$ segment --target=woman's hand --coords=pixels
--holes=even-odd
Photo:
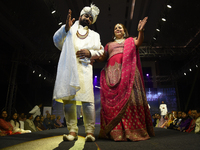
[[[67,17],[65,29],[66,32],[68,32],[70,28],[73,24],[75,20],[75,19],[74,17],[71,21],[71,16],[72,12],[69,8],[69,11]]]
[[[138,26],[138,31],[143,31],[144,29],[144,27],[147,21],[148,17],[143,18],[145,19],[139,21]]]

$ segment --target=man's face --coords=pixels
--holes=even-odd
[[[79,21],[81,26],[82,25],[83,27],[87,26],[90,26],[91,25],[93,21],[93,17],[89,14],[82,14],[84,15],[80,16]]]
[[[7,117],[7,112],[5,111],[2,112],[2,117],[5,118]]]

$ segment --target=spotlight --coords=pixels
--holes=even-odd
[[[97,78],[97,76],[94,77]]]
[[[192,69],[189,69],[189,71],[192,71]]]
[[[196,65],[196,68],[198,68],[198,65]]]
[[[39,74],[39,77],[41,77],[41,74]]]
[[[53,10],[52,13],[53,14],[57,11],[55,10]]]
[[[162,18],[162,21],[166,21],[166,19],[164,18]]]
[[[149,75],[150,74],[146,74],[147,78]]]
[[[33,70],[33,73],[35,73],[35,70]]]
[[[160,31],[157,27],[156,31],[160,32]]]
[[[63,23],[61,22],[57,25],[61,25]]]
[[[154,40],[157,40],[155,39],[157,38],[153,37]]]
[[[186,73],[183,74],[186,75]]]
[[[44,80],[46,80],[46,77],[44,77]]]
[[[168,4],[167,6],[168,8],[172,8],[172,6]]]

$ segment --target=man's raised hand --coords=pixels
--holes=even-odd
[[[74,17],[71,21],[71,16],[72,12],[69,8],[69,11],[67,17],[65,29],[66,32],[68,32],[70,28],[73,24],[75,20],[75,19]]]

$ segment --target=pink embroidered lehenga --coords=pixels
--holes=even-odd
[[[101,89],[101,127],[99,137],[100,138],[112,139],[116,141],[127,141],[127,139],[134,141],[146,140],[150,138],[150,136],[154,136],[154,131],[149,108],[148,107],[145,91],[144,84],[140,62],[139,53],[135,46],[133,38],[129,38],[125,40],[125,42],[120,44],[115,42],[108,43],[105,48],[109,55],[108,61],[105,67],[101,72],[101,77],[100,81]]]

